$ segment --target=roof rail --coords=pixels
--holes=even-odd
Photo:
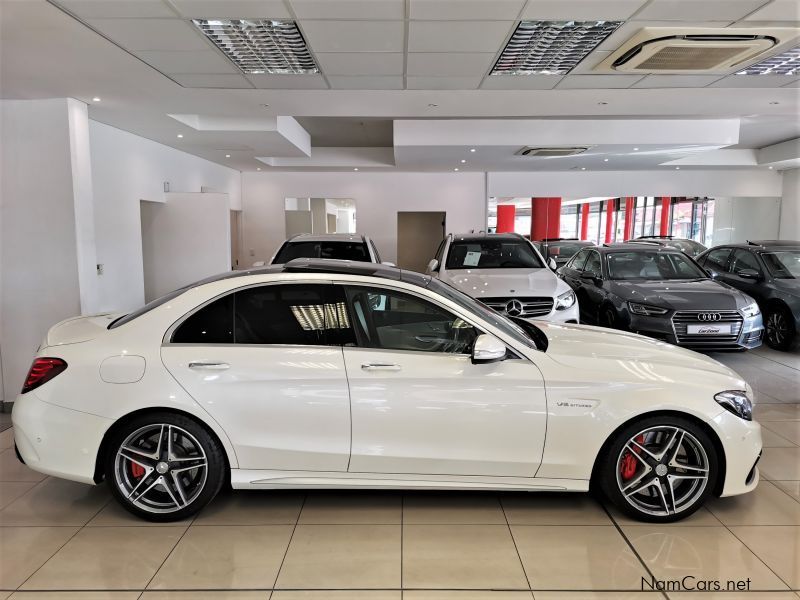
[[[666,239],[670,240],[674,239],[674,235],[642,235],[644,236],[639,236],[635,239]]]

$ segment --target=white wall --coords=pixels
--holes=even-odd
[[[242,173],[242,189],[244,265],[261,260],[269,260],[285,237],[284,207],[286,198],[320,197],[325,198],[350,198],[355,201],[358,232],[370,235],[374,240],[384,260],[395,262],[397,250],[397,211],[446,211],[447,232],[460,232],[485,229],[486,196],[485,177],[483,173],[317,172]]]
[[[766,240],[778,238],[781,206],[781,198],[719,198],[715,198],[712,246],[730,243],[743,243],[749,240]]]
[[[795,240],[800,240],[800,169],[793,169],[782,172],[783,180],[783,192],[781,204],[780,229],[780,239]]]
[[[94,199],[95,228],[97,244],[97,262],[103,264],[104,273],[99,279],[99,311],[129,310],[142,305],[145,300],[140,218],[140,200],[165,202],[164,182],[169,182],[171,192],[199,192],[204,188],[228,194],[231,209],[241,209],[241,177],[238,171],[211,162],[98,122],[90,121],[90,136]]]

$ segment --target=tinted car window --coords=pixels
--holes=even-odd
[[[587,260],[583,270],[594,275],[599,278],[602,277],[602,273],[601,258],[599,252],[590,252]]]
[[[580,271],[583,270],[583,267],[588,256],[589,250],[583,249],[576,254],[567,264],[566,267],[572,269]]]
[[[727,248],[711,250],[706,256],[704,264],[706,268],[715,270],[721,272],[725,272],[727,269],[727,265],[728,259],[731,253],[731,249]]]
[[[509,268],[544,268],[544,264],[533,248],[528,242],[520,240],[488,240],[454,241],[450,245],[446,261],[446,268],[450,270],[454,269]]]
[[[560,260],[565,260],[576,254],[583,246],[578,244],[570,243],[559,243],[557,244],[550,244],[547,248],[547,258],[552,258]]]
[[[208,344],[232,344],[234,340],[234,294],[229,294],[208,304],[191,315],[176,329],[172,336],[171,343]]]
[[[618,252],[608,253],[607,262],[609,277],[613,280],[645,279],[650,280],[678,280],[707,278],[706,274],[689,258],[682,253],[650,251],[652,252]]]
[[[346,290],[360,346],[385,349],[462,354],[469,353],[478,334],[474,327],[440,307],[412,295],[378,288],[351,287]]]
[[[761,272],[761,268],[756,257],[749,251],[740,249],[735,251],[733,257],[733,261],[731,265],[731,272],[738,274],[741,270],[746,269],[756,270],[756,271]]]
[[[671,240],[664,244],[668,247],[677,249],[693,257],[698,255],[707,249],[706,247],[699,243],[692,240]]]
[[[797,250],[766,252],[760,254],[775,278],[782,279],[795,279],[800,278],[800,251]]]
[[[320,258],[371,262],[367,246],[362,242],[338,241],[315,242],[311,241],[286,242],[275,258],[273,262],[277,264],[283,264],[297,258]]]

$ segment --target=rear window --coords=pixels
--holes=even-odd
[[[154,300],[140,308],[134,311],[116,319],[109,324],[108,329],[113,329],[128,323],[173,299],[187,291],[196,285],[192,284],[169,293],[159,298]]]
[[[285,243],[274,259],[274,264],[283,264],[297,258],[316,258],[346,260],[362,262],[371,262],[367,246],[363,242],[341,241],[300,241]]]

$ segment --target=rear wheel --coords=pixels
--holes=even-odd
[[[790,312],[786,307],[779,305],[775,305],[767,308],[764,315],[765,327],[765,341],[769,347],[782,351],[789,350],[794,344],[796,333],[794,326],[794,319]]]
[[[106,478],[115,497],[131,513],[151,521],[172,521],[182,519],[197,512],[214,498],[225,481],[225,463],[222,449],[217,441],[206,429],[190,418],[170,413],[156,413],[136,418],[116,431],[109,443],[109,450],[106,460]]]
[[[690,421],[679,417],[652,417],[633,424],[618,433],[603,458],[600,474],[602,487],[605,494],[621,511],[638,520],[657,522],[677,521],[695,512],[703,503],[715,487],[719,463],[715,447],[708,435],[698,426]]]

